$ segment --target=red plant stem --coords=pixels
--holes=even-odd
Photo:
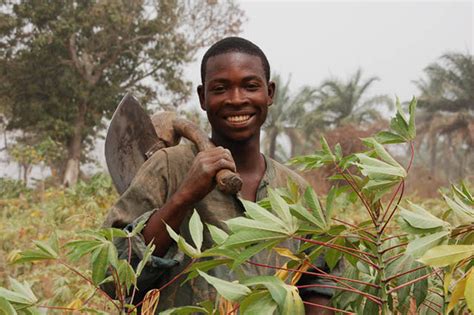
[[[385,266],[386,267],[391,263],[399,258],[405,254],[403,253],[401,253],[396,255],[392,257],[391,257],[384,261],[383,262],[383,263]]]
[[[77,309],[65,307],[57,306],[50,306],[42,305],[38,305],[35,307],[41,308],[57,310],[73,311],[77,311]]]
[[[382,234],[385,229],[386,228],[388,224],[391,220],[403,196],[404,192],[405,185],[403,180],[400,185],[401,185],[402,188],[401,191],[399,198],[390,215],[384,225],[380,231],[380,234]]]
[[[397,274],[387,278],[381,281],[385,283],[394,279],[407,274],[427,267],[428,266],[421,266],[416,268],[415,268],[408,271]]]
[[[373,258],[377,258],[377,256],[373,254],[369,253],[350,247],[334,244],[327,242],[322,242],[310,239],[295,236],[292,237],[301,241],[309,242],[314,244],[342,250],[353,251],[359,253],[363,255],[366,255]]]
[[[92,281],[83,275],[73,267],[69,265],[65,262],[61,260],[58,260],[58,262],[79,276],[88,283],[93,286],[104,296],[119,310],[119,313],[121,311],[120,307],[116,304],[114,300],[104,291],[99,287],[94,284],[93,281]]]
[[[84,306],[88,304],[89,302],[93,297],[97,291],[97,287],[94,292],[86,299],[82,305]]]
[[[131,300],[131,303],[133,303],[135,295],[137,290],[137,286],[134,285],[132,292],[131,298],[130,302]],[[133,309],[128,311],[127,314],[129,314],[133,311],[134,307]]]
[[[429,308],[436,313],[440,315],[442,314],[442,313],[438,311],[433,307],[425,302],[422,302],[423,305]]]
[[[355,225],[344,221],[333,217],[333,220],[343,224],[354,228],[358,230],[362,229],[361,228]],[[374,234],[370,232],[366,231],[366,229],[363,229],[363,233],[364,232],[368,234],[374,238],[376,238],[378,237]],[[372,227],[368,227],[367,229],[374,228]]]
[[[462,231],[452,235],[451,237],[453,237],[453,238],[462,234],[464,234],[474,230],[474,226],[469,226],[460,230]]]
[[[409,235],[407,234],[398,234],[400,235],[396,235],[385,238],[381,240],[382,243],[386,241],[394,238],[398,238],[403,237]]]
[[[120,299],[121,309],[123,309],[125,297],[125,287],[122,287],[121,283],[120,282],[120,278],[116,269],[112,267],[110,267],[112,271],[113,278],[117,288],[119,299]]]
[[[396,248],[408,245],[408,242],[403,243],[397,244],[385,249],[384,250],[379,253],[382,254],[382,255],[388,251],[389,251]]]
[[[364,255],[373,255],[365,252],[346,247],[332,244],[330,244],[323,242],[316,241],[300,237],[294,236],[293,237],[293,238],[299,240],[311,243],[318,245],[325,246],[332,248],[335,248],[339,250],[357,258],[367,263],[377,270],[381,270],[379,269],[381,268],[368,259],[364,257],[358,255],[350,251],[350,250],[358,252],[360,252]]]
[[[392,204],[395,199],[396,196],[401,188],[403,180],[402,180],[395,191],[390,199],[389,203],[386,209],[386,210],[383,215],[381,221],[382,222],[384,221],[387,214],[390,210]]]
[[[387,294],[391,294],[393,292],[410,285],[417,282],[425,279],[432,275],[433,274],[438,272],[434,271],[433,272],[415,279],[407,282],[403,284],[393,288],[388,291]]]
[[[128,241],[128,264],[131,264],[132,248],[131,237],[127,237]]]
[[[366,294],[362,294],[363,292],[356,289],[347,288],[343,288],[339,286],[330,285],[316,284],[308,284],[310,285],[305,285],[295,286],[299,289],[308,288],[318,287],[319,288],[327,288],[339,290],[347,291],[360,294],[377,304],[380,305],[382,304],[381,300],[377,297],[373,295],[365,293]]]
[[[413,141],[410,141],[410,145],[411,153],[410,160],[406,170],[407,174],[408,173],[412,165],[414,158],[414,145]]]
[[[193,258],[184,269],[180,272],[168,282],[158,289],[160,292],[177,280],[180,276],[184,274],[189,268],[196,260],[196,258]]]
[[[339,309],[332,307],[324,305],[314,303],[305,301],[303,301],[304,304],[309,305],[326,309],[334,311],[339,312],[346,314],[356,314],[351,312],[350,312]]]
[[[346,181],[351,187],[353,190],[358,196],[360,200],[361,200],[370,216],[374,225],[376,226],[377,224],[376,219],[370,208],[370,207],[364,197],[361,195],[360,190],[357,186],[350,181],[344,173],[335,162],[336,167],[341,175],[343,176]]]
[[[443,308],[441,307],[443,306],[433,301],[429,300],[425,300],[425,301],[430,303],[434,305],[439,308]]]
[[[378,285],[354,279],[346,278],[325,273],[318,273],[306,271],[302,271],[297,269],[287,268],[258,263],[247,260],[246,262],[253,265],[266,268],[273,269],[289,271],[297,272],[310,275],[317,276],[324,278],[332,279],[337,280],[335,279],[351,282],[357,283],[369,286],[376,288],[381,288]]]
[[[437,295],[444,299],[444,295],[431,289],[428,289],[428,291]]]
[[[369,242],[373,244],[376,244],[376,242],[366,237],[359,235],[339,235],[336,237],[351,238],[358,238]]]

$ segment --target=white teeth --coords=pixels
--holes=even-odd
[[[238,116],[231,116],[227,117],[227,120],[231,122],[242,122],[248,120],[250,117],[250,115],[240,115]]]

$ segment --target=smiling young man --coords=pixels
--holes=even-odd
[[[303,190],[307,184],[301,177],[286,167],[264,156],[260,151],[260,133],[275,92],[275,85],[270,79],[270,66],[263,52],[256,45],[242,38],[230,37],[217,42],[206,52],[201,65],[202,83],[197,90],[201,107],[206,113],[212,129],[211,140],[217,147],[198,153],[194,145],[184,144],[158,151],[142,166],[129,188],[112,208],[106,220],[105,226],[133,228],[138,222],[145,220],[146,224],[141,236],[133,240],[133,261],[139,260],[147,243],[152,242],[156,245],[154,255],[139,280],[141,298],[150,288],[159,288],[184,269],[191,259],[180,252],[169,236],[163,222],[165,222],[189,241],[190,235],[188,224],[192,209],[196,209],[204,222],[212,224],[227,231],[224,221],[244,214],[244,209],[238,197],[255,202],[266,197],[268,188],[285,187],[288,179],[293,179]],[[215,298],[215,291],[203,278],[196,278],[181,286],[178,280],[161,292],[159,310],[184,305],[195,305],[199,302]],[[216,189],[214,177],[221,168],[236,171],[241,176],[243,183],[239,196],[227,195]],[[282,257],[263,252],[256,255],[252,260],[274,266],[281,266],[284,262]],[[325,289],[310,291],[307,298],[318,304],[327,304],[331,292]],[[247,275],[271,275],[275,270],[244,264],[243,268]],[[230,281],[234,276],[222,265],[209,271],[213,275]],[[213,243],[208,230],[204,234],[204,249]],[[127,244],[122,243],[119,249],[123,259],[127,254]],[[298,245],[293,242],[287,242],[283,245],[295,251]]]

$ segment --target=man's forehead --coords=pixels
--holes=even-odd
[[[261,58],[257,55],[250,54],[243,52],[228,52],[220,54],[211,57],[207,60],[206,67],[206,77],[216,72],[221,71],[236,65],[246,66],[246,68],[252,69],[259,75],[265,78],[265,73],[263,63]]]

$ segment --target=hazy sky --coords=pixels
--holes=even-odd
[[[381,79],[369,89],[370,94],[384,93],[392,96],[397,95],[403,100],[408,99],[418,91],[411,81],[419,79],[423,74],[423,69],[444,53],[452,51],[473,53],[473,1],[348,1],[243,1],[238,1],[247,17],[242,36],[249,39],[259,45],[267,55],[273,71],[282,74],[286,78],[291,74],[292,90],[296,90],[304,84],[317,86],[325,79],[332,77],[348,78],[360,66],[363,70],[363,78],[377,76]],[[199,67],[197,63],[190,66],[188,71],[193,82],[199,82]],[[192,102],[197,102],[195,97]]]

